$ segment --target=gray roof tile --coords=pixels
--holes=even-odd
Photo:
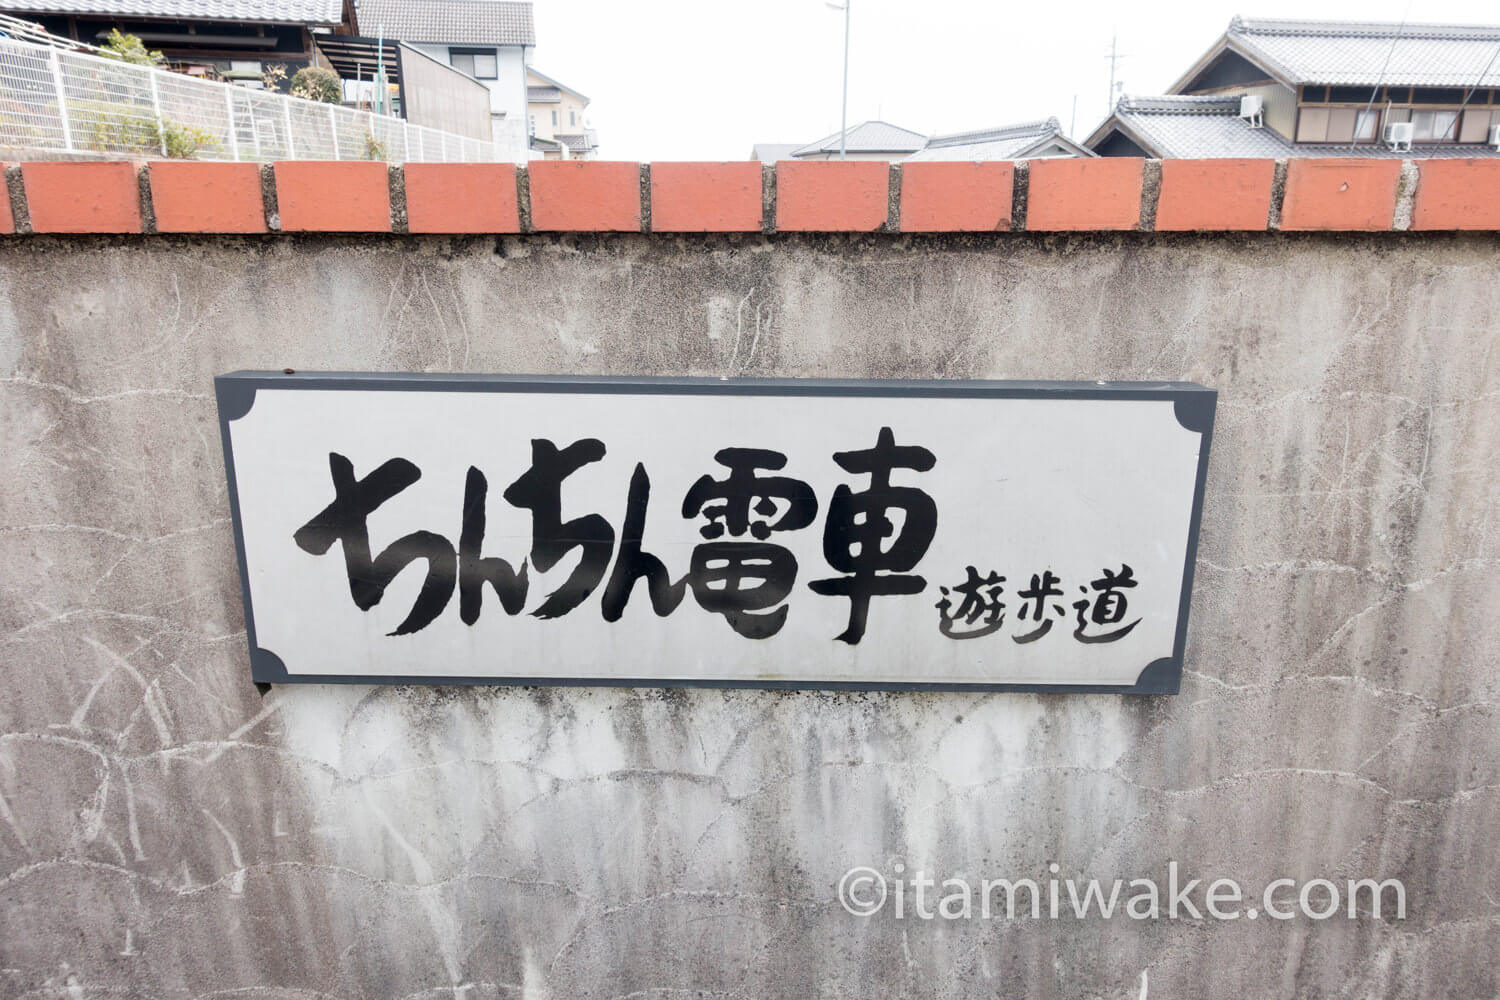
[[[1123,97],[1111,119],[1143,139],[1155,155],[1172,158],[1254,157],[1259,158],[1314,157],[1399,158],[1462,158],[1500,156],[1500,152],[1488,146],[1449,144],[1416,144],[1410,152],[1397,152],[1382,144],[1327,144],[1293,143],[1269,127],[1254,128],[1238,117],[1239,97],[1201,96]],[[1110,121],[1094,133],[1100,139],[1108,134]]]
[[[444,43],[462,45],[536,45],[531,3],[513,0],[358,0],[356,11],[361,34],[372,37],[382,24],[386,36],[409,42]]]
[[[102,14],[132,17],[216,21],[240,21],[316,25],[338,25],[343,21],[341,0],[0,0],[0,10],[27,13]]]
[[[845,146],[847,152],[914,152],[922,148],[928,142],[925,135],[895,126],[885,122],[872,120],[859,123],[848,128]],[[794,149],[791,153],[792,157],[840,152],[840,133],[836,132],[821,139]]]
[[[793,151],[801,148],[802,143],[754,143],[752,149],[750,159],[768,163],[772,163],[790,158]]]
[[[582,133],[563,134],[559,133],[554,134],[554,139],[566,146],[572,152],[586,152],[598,148],[597,135],[592,129]]]
[[[1055,140],[1059,140],[1072,149],[1082,150],[1062,135],[1059,122],[1056,117],[997,128],[932,137],[923,148],[903,161],[961,161],[976,162],[1025,158],[1026,154]],[[1091,155],[1085,149],[1081,155]]]
[[[1495,59],[1500,42],[1500,27],[1443,25],[1247,19],[1234,18],[1226,36],[1252,58],[1293,83],[1368,86],[1378,85],[1451,87],[1500,85],[1500,59]]]

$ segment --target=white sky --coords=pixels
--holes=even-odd
[[[957,132],[1056,116],[1067,132],[1077,96],[1075,138],[1084,138],[1106,115],[1111,33],[1117,31],[1125,94],[1159,94],[1219,37],[1235,12],[1247,16],[1500,24],[1500,6],[1493,0],[1262,0],[1249,7],[1209,0],[1199,2],[1119,5],[1093,0],[999,4],[980,0],[853,0],[848,122],[877,118],[924,133]],[[755,142],[809,142],[839,129],[844,14],[818,0],[534,0],[538,45],[532,54],[535,67],[590,96],[590,118],[599,135],[601,160],[744,160]]]

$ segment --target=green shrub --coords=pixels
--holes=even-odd
[[[160,144],[169,158],[192,159],[200,149],[217,146],[213,134],[200,128],[178,124],[169,120],[162,120],[159,130]]]
[[[323,103],[342,104],[342,83],[338,75],[330,70],[315,66],[309,66],[300,70],[293,76],[290,91],[292,96]]]
[[[213,134],[203,129],[165,119],[158,122],[139,107],[100,101],[76,101],[69,101],[69,112],[77,124],[75,136],[84,147],[101,151],[185,159],[192,159],[201,149],[218,147]]]
[[[157,67],[164,63],[165,58],[161,52],[148,50],[140,38],[136,36],[122,33],[116,28],[112,28],[106,38],[102,47],[104,56],[129,63],[151,67]]]
[[[387,152],[385,144],[379,140],[371,133],[367,133],[365,144],[365,158],[369,160],[385,160]]]

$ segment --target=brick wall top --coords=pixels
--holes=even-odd
[[[538,162],[526,167],[491,164],[416,164],[404,167],[368,162],[284,162],[268,165],[157,161],[146,163],[30,162],[7,166],[8,205],[0,205],[0,234],[304,233],[309,232],[479,234],[542,232],[822,232],[1333,231],[1500,230],[1500,160],[1241,159],[1156,161],[1124,158],[990,163],[785,162],[774,166],[745,161],[725,163]]]

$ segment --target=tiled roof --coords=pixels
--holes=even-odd
[[[590,102],[588,97],[575,89],[537,70],[534,66],[527,66],[528,82],[530,77],[534,77],[546,85],[571,94],[586,104]]]
[[[1397,152],[1382,143],[1346,144],[1293,143],[1269,127],[1252,128],[1248,122],[1238,117],[1240,97],[1184,96],[1125,97],[1118,102],[1114,115],[1088,140],[1091,146],[1104,140],[1117,122],[1128,137],[1146,144],[1151,155],[1167,158],[1258,157],[1270,158],[1299,157],[1419,158],[1486,157],[1500,155],[1493,147],[1467,144],[1416,144],[1410,152]]]
[[[885,122],[871,120],[848,127],[845,147],[847,152],[916,152],[926,144],[927,136]],[[794,157],[840,152],[840,133],[836,132],[831,135],[794,149],[790,155]]]
[[[1081,155],[1092,155],[1089,151],[1077,146],[1061,134],[1060,124],[1056,117],[998,128],[932,137],[924,148],[907,158],[906,162],[935,160],[966,161],[1009,160],[1023,158],[1032,151],[1058,142]]]
[[[1495,58],[1500,45],[1500,27],[1444,25],[1245,19],[1234,18],[1225,37],[1252,59],[1290,83],[1365,86],[1381,85],[1447,87],[1500,85],[1500,59]]]
[[[772,163],[791,158],[791,154],[801,147],[801,143],[757,143],[752,146],[750,159],[768,163]]]
[[[572,152],[586,152],[598,148],[596,133],[591,131],[579,134],[568,134],[554,133],[554,139],[566,146]]]
[[[409,42],[443,43],[465,45],[536,45],[531,3],[513,0],[357,0],[356,14],[362,35],[373,36],[382,25],[385,36]]]
[[[0,0],[0,10],[29,13],[99,14],[159,19],[176,19],[210,21],[240,21],[283,24],[338,25],[343,21],[341,0]]]

